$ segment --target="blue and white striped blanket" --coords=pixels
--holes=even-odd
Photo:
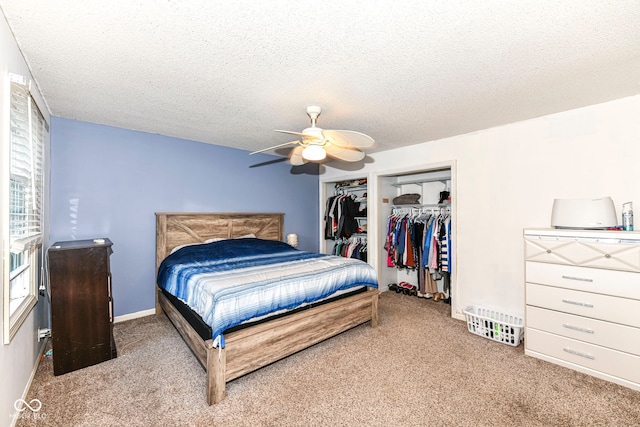
[[[325,298],[339,291],[360,286],[378,287],[375,270],[366,263],[359,260],[298,250],[282,242],[250,238],[225,240],[206,244],[188,246],[178,250],[163,260],[158,271],[158,285],[184,302],[202,318],[211,328],[215,346],[224,346],[223,331],[254,318],[293,308]]]

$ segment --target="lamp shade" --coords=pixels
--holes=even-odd
[[[298,238],[297,234],[291,233],[292,234],[287,234],[286,239],[288,244],[293,247],[297,247],[298,245]]]

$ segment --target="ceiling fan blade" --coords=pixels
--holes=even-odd
[[[291,164],[291,165],[296,166],[302,165],[308,162],[302,157],[302,151],[303,151],[305,147],[301,146],[297,146],[292,149],[289,155],[289,160]]]
[[[365,148],[373,146],[375,142],[371,137],[360,132],[344,130],[323,130],[323,134],[333,145],[344,147],[356,147]]]
[[[282,147],[293,144],[297,144],[301,142],[298,140],[294,140],[296,141],[293,141],[281,144],[267,148],[252,152],[249,154],[251,155],[267,151],[277,148]]]
[[[317,140],[322,138],[317,135],[311,134],[298,132],[281,130],[274,130],[277,132],[289,134],[298,136],[302,138],[302,139],[313,140]]]
[[[365,155],[363,151],[358,148],[354,147],[342,147],[330,144],[326,144],[324,148],[327,154],[332,157],[344,161],[351,162],[355,162],[364,159]]]

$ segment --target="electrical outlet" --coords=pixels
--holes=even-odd
[[[51,330],[48,328],[44,328],[46,329],[38,329],[38,342],[39,342],[43,339],[45,339],[51,337]]]

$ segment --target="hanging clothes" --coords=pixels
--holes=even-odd
[[[342,238],[336,241],[332,253],[334,255],[350,258],[359,259],[366,262],[367,260],[367,247],[366,238],[359,236],[360,237]]]
[[[430,213],[421,209],[394,209],[388,220],[385,241],[385,248],[387,256],[387,266],[411,271],[416,269],[419,294],[425,295],[434,294],[438,292],[436,279],[448,275],[451,270],[451,221],[448,213]]]
[[[325,239],[336,240],[334,239],[349,237],[358,232],[359,226],[356,218],[359,214],[359,210],[360,202],[357,202],[354,195],[345,194],[328,197],[325,208],[325,227],[324,235]]]

